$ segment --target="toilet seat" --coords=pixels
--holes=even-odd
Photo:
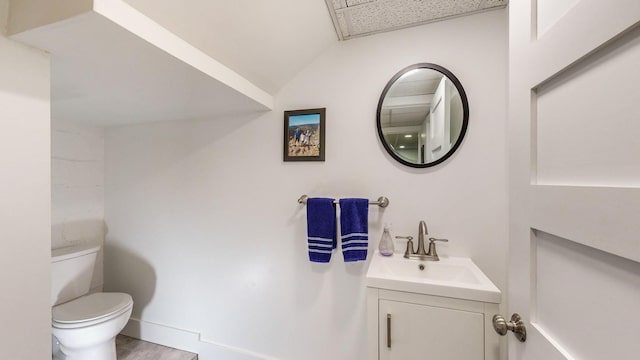
[[[130,310],[133,304],[133,300],[129,294],[121,293],[93,293],[54,307],[52,310],[52,327],[64,329],[86,327],[112,319]]]

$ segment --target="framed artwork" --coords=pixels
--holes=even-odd
[[[284,113],[284,144],[283,161],[325,161],[325,112],[326,108],[313,109],[286,111]]]

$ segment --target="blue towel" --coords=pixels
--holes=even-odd
[[[309,261],[316,262],[326,263],[330,261],[332,250],[337,247],[336,228],[336,208],[334,203],[335,199],[329,198],[309,198],[307,201],[307,219],[308,245]]]
[[[341,213],[340,216],[342,250],[345,262],[363,261],[367,259],[368,241],[368,207],[369,203],[368,199],[342,199],[339,201]]]

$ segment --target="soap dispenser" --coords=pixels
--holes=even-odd
[[[392,256],[394,252],[394,244],[391,236],[389,230],[389,225],[385,224],[382,236],[379,243],[379,251],[381,255],[386,256]]]

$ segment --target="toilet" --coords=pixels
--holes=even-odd
[[[99,246],[91,245],[78,245],[52,250],[52,358],[56,359],[77,360],[116,360],[115,337],[126,325],[132,312],[133,300],[129,294],[121,293],[95,293],[89,294],[90,287]]]

